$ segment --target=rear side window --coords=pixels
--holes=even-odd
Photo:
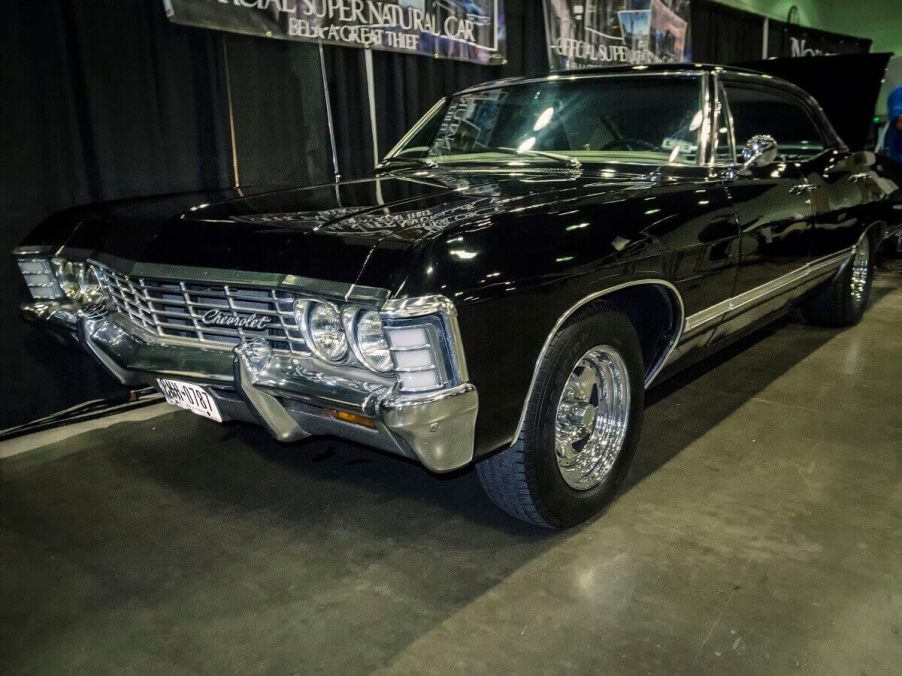
[[[817,155],[826,148],[826,142],[821,132],[801,103],[791,97],[756,87],[749,87],[726,83],[725,87],[728,103],[732,114],[737,153],[741,151],[746,142],[755,135],[766,134],[776,138],[781,155],[788,159],[806,159]]]

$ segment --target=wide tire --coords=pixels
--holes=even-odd
[[[850,260],[835,279],[802,304],[801,309],[804,316],[810,323],[821,326],[843,327],[857,324],[862,317],[869,299],[874,273],[874,246],[869,237],[865,236],[860,241],[853,252]]]
[[[600,513],[613,498],[624,479],[639,440],[644,404],[643,360],[637,335],[629,320],[608,303],[597,301],[582,310],[562,328],[552,340],[540,365],[519,438],[512,446],[479,462],[476,467],[479,479],[488,496],[500,509],[521,520],[548,528],[567,528]],[[573,465],[562,468],[562,463],[575,463],[572,455],[559,459],[562,447],[573,452],[573,446],[559,443],[561,432],[571,423],[590,435],[588,439],[610,442],[591,446],[596,449],[604,448],[604,460],[590,465],[595,468],[586,479],[575,475]],[[580,392],[592,392],[580,411],[585,411],[586,421],[572,423],[574,384],[584,376],[588,384],[576,384]],[[584,364],[602,364],[599,369],[588,369]],[[604,378],[606,364],[612,369],[608,379]],[[610,436],[610,429],[620,429],[619,435]],[[569,414],[561,425],[561,410]],[[587,442],[578,453],[590,448]]]

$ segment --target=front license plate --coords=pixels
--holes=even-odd
[[[168,403],[186,409],[204,417],[209,418],[218,422],[223,422],[213,397],[202,387],[183,381],[167,379],[159,379],[158,384]]]

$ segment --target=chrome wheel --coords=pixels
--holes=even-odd
[[[851,279],[850,290],[853,304],[859,308],[864,302],[866,298],[870,273],[870,245],[868,237],[864,236],[859,242],[854,251],[851,266]]]
[[[559,469],[565,482],[574,489],[584,491],[599,485],[611,471],[620,452],[626,435],[630,408],[630,382],[624,359],[616,349],[607,345],[599,345],[586,352],[573,368],[558,403],[555,418],[555,451]]]

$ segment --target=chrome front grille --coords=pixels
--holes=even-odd
[[[258,338],[266,339],[272,349],[302,354],[309,353],[293,313],[294,295],[282,290],[200,282],[126,276],[107,267],[93,264],[106,296],[118,312],[128,316],[133,323],[164,338],[175,338],[226,347],[237,345],[243,341]]]

